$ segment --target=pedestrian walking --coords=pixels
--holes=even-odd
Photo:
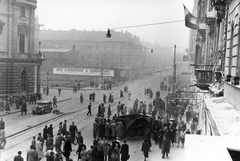
[[[15,156],[13,161],[24,161],[23,157],[21,156],[22,152],[20,151],[18,151],[18,155]]]
[[[126,140],[122,141],[124,142],[121,147],[120,153],[121,155],[121,161],[126,161],[130,158],[129,151],[129,146],[126,142]]]
[[[4,149],[4,148],[6,144],[5,130],[3,129],[1,129],[0,132],[0,149]]]
[[[103,102],[106,103],[106,96],[104,92],[103,97]]]
[[[26,156],[27,160],[28,161],[38,161],[38,157],[36,152],[32,145],[30,146],[30,150],[27,151],[27,158]]]
[[[65,141],[65,138],[60,134],[62,133],[58,133],[55,139],[55,150],[57,153],[61,151],[61,149],[62,141]]]
[[[61,96],[61,88],[58,88],[58,92],[60,98]]]
[[[112,96],[110,92],[109,94],[109,99],[108,103],[113,103],[111,102],[112,100]]]
[[[84,100],[82,92],[80,95],[80,102],[82,103]]]
[[[45,141],[47,138],[48,130],[48,126],[46,125],[43,130],[43,137]]]
[[[43,146],[41,140],[41,139],[39,136],[36,143],[36,151],[38,158],[39,161],[44,157]]]
[[[31,142],[31,144],[33,147],[33,149],[36,149],[36,137],[34,135]]]
[[[102,105],[100,109],[100,116],[103,117],[104,117],[105,109],[105,107],[103,103],[102,104]]]
[[[26,116],[27,110],[27,105],[25,101],[24,100],[22,105],[21,112],[21,116],[24,112]]]
[[[119,102],[117,106],[117,115],[120,116],[121,106],[121,102]]]
[[[63,148],[64,154],[63,152],[64,157],[65,155],[66,161],[69,161],[69,158],[72,151],[71,138],[66,136],[65,141],[65,143]]]
[[[97,136],[98,128],[98,124],[96,120],[95,121],[93,124],[93,138],[96,138]]]
[[[132,99],[131,98],[131,90],[128,94],[128,100]]]
[[[7,98],[6,103],[5,109],[6,113],[10,113],[10,104],[8,99]]]
[[[149,144],[147,140],[148,139],[144,139],[144,143],[143,141],[141,150],[142,151],[144,155],[144,161],[146,161],[147,157],[148,159],[149,148]]]
[[[53,107],[57,107],[57,99],[55,95],[53,98]]]
[[[153,105],[152,107],[152,102],[150,102],[148,106],[148,114],[152,115],[152,109]]]
[[[49,133],[52,138],[53,136],[53,125],[51,123],[50,126],[48,128],[48,135]]]
[[[62,134],[62,132],[63,126],[61,121],[59,124],[59,127],[58,132]]]
[[[46,145],[46,151],[53,149],[54,145],[54,141],[50,134],[47,134]]]
[[[64,122],[62,128],[62,132],[63,136],[66,136],[67,134],[67,120],[64,120]]]
[[[20,98],[18,96],[15,102],[16,106],[16,109],[19,109],[20,105]]]
[[[112,91],[111,98],[111,103],[115,102],[114,101],[114,93]]]
[[[1,118],[0,123],[0,130],[3,129],[5,129],[5,121],[4,123],[3,118]]]
[[[92,116],[91,109],[91,103],[89,103],[88,108],[87,117],[88,115]]]
[[[89,155],[87,150],[86,149],[86,145],[83,144],[82,149],[81,147],[81,152],[80,150],[78,151],[80,155],[81,161],[88,161]]]
[[[108,108],[108,118],[110,118],[111,114],[111,105],[109,105]]]
[[[124,98],[123,92],[124,91],[120,90],[120,98]]]
[[[96,96],[95,92],[92,93],[92,97],[93,103],[95,100],[95,94]]]
[[[170,152],[170,133],[168,128],[166,124],[164,131],[163,141],[162,146],[162,158],[165,158],[165,154],[167,158],[168,156],[168,155]]]

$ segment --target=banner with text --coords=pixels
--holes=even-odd
[[[103,76],[114,77],[114,70],[105,69],[104,68],[102,73],[102,69],[96,69],[80,68],[70,68],[58,67],[54,67],[53,70],[53,74],[58,74],[73,75],[77,75],[94,76]]]

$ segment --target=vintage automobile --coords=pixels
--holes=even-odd
[[[32,114],[42,114],[49,113],[51,112],[53,108],[52,103],[52,101],[37,101],[37,104],[36,105],[32,107]]]

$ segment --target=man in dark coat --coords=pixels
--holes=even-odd
[[[43,137],[45,141],[47,138],[48,130],[47,124],[43,130]]]
[[[18,151],[18,155],[14,157],[14,161],[24,161],[23,157],[21,156],[22,152],[20,151]]]
[[[67,120],[64,120],[64,122],[62,128],[62,132],[63,136],[67,135]]]
[[[48,135],[49,133],[52,138],[53,136],[53,128],[51,123],[50,126],[48,128]]]
[[[89,103],[88,108],[88,110],[87,115],[88,115],[92,116],[91,109],[91,103]]]
[[[27,105],[25,101],[24,100],[22,106],[21,111],[21,116],[23,113],[24,112],[26,116],[27,110]]]
[[[149,144],[147,139],[144,139],[144,141],[142,145],[141,151],[143,152],[144,156],[144,161],[146,161],[146,158],[148,158],[149,148]]]
[[[123,143],[120,151],[121,155],[121,161],[127,161],[129,158],[129,146],[126,142],[126,140],[124,140],[124,145]]]
[[[66,159],[66,161],[69,161],[69,158],[72,151],[72,148],[70,138],[66,136],[65,142],[63,150],[64,150],[64,153],[63,153]]]

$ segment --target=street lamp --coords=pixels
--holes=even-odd
[[[49,77],[48,79],[49,75],[49,72],[47,72],[47,85],[46,94],[48,97],[49,93],[49,88],[48,83]]]

